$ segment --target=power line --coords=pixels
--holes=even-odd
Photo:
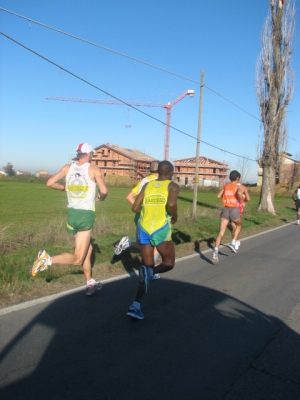
[[[296,139],[289,136],[288,135],[289,138],[299,143],[300,143],[300,141]]]
[[[4,32],[0,31],[0,34],[27,50],[46,61],[69,74],[77,79],[78,79],[92,87],[111,97],[116,100],[119,101],[138,112],[166,126],[166,123],[135,107],[123,100],[102,89],[81,77],[61,66],[37,52],[4,33]],[[257,161],[246,157],[244,157],[239,155],[221,148],[213,145],[200,139],[202,143],[232,155],[255,162]],[[170,128],[191,138],[197,140],[197,138],[179,129],[169,125]]]
[[[174,72],[144,61],[128,55],[109,48],[105,46],[99,44],[77,36],[53,27],[30,18],[6,9],[0,6],[0,10],[8,13],[12,15],[36,24],[59,33],[70,37],[75,39],[102,49],[137,62],[169,74],[177,77],[194,83],[200,86],[200,82]],[[255,116],[243,108],[238,105],[219,93],[208,86],[204,84],[204,87],[212,92],[235,107],[262,123],[263,123],[261,119]],[[287,136],[291,139],[296,141],[300,143],[299,141],[289,136]]]
[[[31,22],[46,28],[67,36],[102,49],[142,64],[169,74],[180,78],[194,83],[200,86],[200,82],[174,72],[155,65],[125,54],[109,48],[99,44],[77,36],[37,21],[1,7],[0,6],[0,10],[9,13],[13,15]],[[211,91],[215,94],[231,104],[245,113],[256,119],[261,122],[263,122],[255,116],[222,95],[216,91],[206,85],[204,85],[207,89]]]

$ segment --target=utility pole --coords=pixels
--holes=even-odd
[[[196,218],[197,198],[198,189],[199,177],[198,172],[199,168],[199,164],[200,142],[201,131],[202,115],[202,106],[203,98],[204,76],[204,69],[201,70],[200,87],[200,95],[199,106],[198,123],[197,138],[196,153],[195,174],[194,192],[193,201],[193,211],[192,218],[194,219]]]

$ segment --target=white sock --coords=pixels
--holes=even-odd
[[[236,240],[233,239],[232,242],[232,244],[236,244]]]
[[[94,279],[92,277],[88,282],[87,280],[87,285],[92,284],[94,283]]]
[[[218,254],[218,248],[216,247],[214,249]]]

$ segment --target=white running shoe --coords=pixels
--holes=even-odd
[[[160,275],[158,274],[154,274],[151,279],[151,280],[155,280],[160,279]]]
[[[31,277],[35,277],[37,274],[37,273],[45,270],[49,268],[50,257],[48,253],[44,250],[40,250],[35,261],[30,269],[30,273]]]
[[[218,251],[216,250],[213,251],[212,263],[215,265],[219,263],[218,256]]]
[[[100,282],[93,279],[92,279],[87,283],[86,288],[86,294],[87,296],[91,296],[94,295],[96,290],[101,290],[103,286]]]
[[[130,245],[129,237],[127,236],[123,236],[125,237],[122,237],[118,244],[115,247],[115,255],[117,255],[121,254],[121,252],[128,248]]]
[[[241,241],[237,240],[235,245],[235,249],[238,250],[240,246],[240,242]]]
[[[232,252],[237,253],[236,243],[230,243],[229,246],[232,251]]]

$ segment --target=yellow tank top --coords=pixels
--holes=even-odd
[[[165,225],[170,222],[170,215],[166,212],[166,207],[168,196],[168,188],[171,181],[167,180],[163,181],[153,180],[148,183],[145,190],[140,219],[140,224],[143,229],[150,234],[152,234],[157,231]]]

